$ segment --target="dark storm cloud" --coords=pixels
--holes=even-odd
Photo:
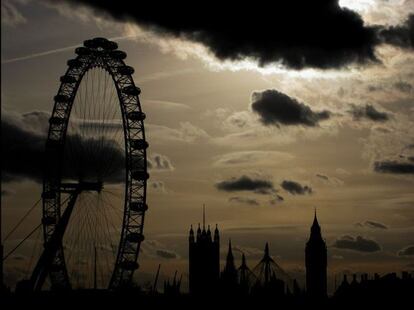
[[[248,205],[255,206],[259,205],[259,202],[255,199],[244,197],[231,197],[230,199],[229,197],[229,202],[234,202],[242,204],[246,204]]]
[[[369,220],[366,221],[362,223],[356,223],[355,225],[359,227],[365,227],[375,229],[381,229],[385,230],[389,228],[385,225],[385,224]]]
[[[391,161],[378,161],[374,163],[374,171],[382,173],[401,174],[414,174],[414,164],[409,162],[400,162],[393,160],[389,160]]]
[[[45,136],[40,132],[34,132],[28,128],[24,128],[23,124],[19,118],[4,111],[2,111],[1,132],[1,142],[2,158],[1,162],[2,176],[2,182],[12,181],[21,178],[29,178],[40,182],[42,175],[42,164],[45,140]],[[21,118],[24,119],[24,114]]]
[[[238,178],[234,177],[228,180],[221,181],[216,183],[215,185],[218,190],[229,192],[242,191],[250,191],[260,193],[269,193],[270,191],[274,191],[274,187],[272,182],[265,179],[253,178],[247,175],[243,175]]]
[[[285,94],[273,89],[269,89],[262,92],[254,92],[252,95],[252,101],[251,106],[252,110],[260,116],[261,122],[265,125],[293,125],[314,126],[318,125],[319,121],[328,119],[330,116],[330,112],[325,110],[320,112],[315,112],[308,106]]]
[[[380,245],[375,241],[373,240],[367,239],[361,236],[353,237],[354,236],[350,236],[346,235],[348,236],[342,236],[341,238],[337,239],[333,245],[333,247],[340,249],[345,249],[368,253],[380,251],[381,249]]]
[[[297,182],[288,180],[284,180],[281,184],[281,187],[288,192],[293,195],[300,195],[311,194],[312,192],[312,188],[306,185],[304,186]]]
[[[378,111],[374,106],[368,104],[364,106],[357,106],[353,105],[349,113],[353,116],[354,120],[358,120],[365,119],[377,122],[383,122],[389,120],[389,116],[387,113]]]
[[[246,58],[256,59],[261,66],[271,63],[280,63],[288,68],[299,69],[308,67],[325,69],[342,67],[352,63],[364,63],[377,61],[374,51],[375,45],[381,42],[377,36],[377,28],[366,26],[358,13],[339,6],[339,0],[305,1],[301,0],[279,1],[257,1],[250,5],[235,4],[227,5],[222,2],[207,2],[192,6],[185,2],[164,2],[160,8],[158,3],[149,1],[137,3],[129,1],[89,0],[66,0],[75,5],[82,3],[94,8],[96,13],[122,21],[132,21],[147,29],[163,35],[167,35],[203,44],[220,60],[238,60]]]
[[[404,248],[399,251],[398,252],[398,256],[414,256],[414,245],[409,245],[411,246],[408,246]]]
[[[386,43],[396,46],[404,48],[414,48],[414,14],[410,14],[404,24],[387,28],[381,29],[379,32],[379,37]]]
[[[2,111],[1,133],[1,139],[2,159],[1,163],[2,175],[2,182],[16,181],[25,178],[38,182],[42,182],[45,150],[46,134],[48,126],[49,115],[45,112],[32,112],[20,115]],[[66,178],[87,180],[87,179],[99,177],[103,180],[109,182],[119,182],[124,180],[124,168],[125,164],[123,151],[116,142],[108,139],[90,138],[82,137],[79,135],[72,135],[67,137],[64,158],[73,158],[76,154],[76,161],[72,160],[64,161],[63,170],[63,177]]]

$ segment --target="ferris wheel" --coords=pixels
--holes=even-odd
[[[77,57],[67,62],[68,69],[60,79],[60,85],[49,122],[49,128],[46,146],[42,198],[43,202],[42,217],[44,248],[27,284],[33,290],[41,290],[47,281],[54,289],[87,288],[105,288],[114,289],[130,284],[134,273],[139,267],[137,260],[143,238],[144,215],[147,210],[146,193],[148,179],[146,150],[148,146],[145,136],[144,123],[145,115],[142,111],[139,99],[140,89],[134,83],[132,76],[134,69],[125,64],[126,53],[117,49],[118,44],[103,38],[94,38],[75,50]]]

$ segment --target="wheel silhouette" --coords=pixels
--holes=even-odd
[[[84,46],[76,49],[77,58],[67,61],[68,69],[60,79],[60,85],[49,122],[49,129],[46,145],[43,187],[43,203],[42,218],[44,242],[44,250],[33,272],[31,280],[33,290],[41,289],[48,277],[52,288],[60,289],[81,288],[105,288],[114,289],[131,284],[134,271],[138,268],[137,260],[143,236],[144,215],[147,209],[146,192],[148,178],[146,152],[148,145],[145,139],[144,120],[146,115],[142,112],[139,99],[140,89],[135,86],[132,76],[134,69],[124,63],[126,53],[117,49],[117,43],[102,38],[84,41]]]

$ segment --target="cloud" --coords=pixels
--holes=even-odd
[[[171,171],[175,169],[170,160],[167,156],[158,154],[152,154],[148,159],[147,166],[148,164],[148,169],[160,171]]]
[[[156,252],[157,256],[158,256],[165,259],[175,259],[177,258],[177,254],[174,252],[166,250],[157,250]]]
[[[341,260],[345,259],[344,258],[343,256],[339,255],[334,255],[333,254],[332,259]]]
[[[275,205],[284,201],[284,200],[283,196],[279,195],[280,194],[276,194],[272,197],[275,197],[268,202],[272,205]]]
[[[319,181],[323,182],[324,184],[328,184],[334,186],[339,186],[344,184],[344,181],[336,177],[334,177],[319,173],[315,174],[315,175]]]
[[[330,112],[326,110],[319,112],[315,112],[308,106],[285,94],[273,89],[269,89],[262,92],[254,92],[252,95],[252,101],[251,106],[252,110],[260,116],[260,121],[265,125],[273,125],[277,126],[284,125],[294,125],[313,126],[317,126],[320,121],[328,119],[330,116]]]
[[[332,246],[339,249],[344,249],[356,251],[361,252],[365,252],[369,253],[381,251],[381,247],[380,246],[377,242],[373,240],[367,239],[361,236],[353,237],[354,236],[345,235],[336,240],[334,244]]]
[[[229,197],[229,202],[234,202],[242,204],[246,204],[248,205],[255,206],[259,205],[259,202],[255,199],[243,197],[231,197],[230,199]]]
[[[402,81],[400,81],[393,84],[394,88],[398,89],[400,91],[405,93],[409,93],[413,90],[413,86],[409,83]]]
[[[380,229],[384,230],[388,229],[388,225],[387,227],[385,224],[369,220],[366,221],[361,223],[356,223],[355,225],[359,227],[363,227],[375,229]]]
[[[300,195],[311,194],[312,192],[312,188],[308,186],[303,186],[299,183],[294,181],[286,180],[285,180],[281,183],[281,187],[288,192],[293,195]]]
[[[95,13],[106,19],[110,17],[123,22],[133,22],[146,29],[159,34],[202,44],[218,59],[234,61],[252,58],[262,66],[272,63],[277,63],[293,69],[312,68],[338,68],[354,63],[358,64],[376,61],[374,46],[380,42],[377,37],[376,28],[365,26],[361,16],[355,12],[340,6],[338,0],[314,1],[291,0],[273,2],[270,7],[268,2],[255,2],[255,7],[238,5],[237,13],[234,6],[210,3],[202,6],[202,10],[190,10],[186,3],[165,3],[160,11],[158,4],[150,2],[141,3],[138,7],[128,2],[116,2],[92,0],[66,0],[75,6],[83,3],[95,9]],[[210,20],[214,15],[214,23]]]
[[[165,183],[162,181],[151,181],[149,185],[150,185],[151,188],[157,191],[162,192],[166,192]]]
[[[353,116],[354,120],[368,119],[369,120],[379,122],[383,122],[389,120],[389,116],[387,113],[378,111],[374,106],[368,104],[364,106],[357,106],[353,105],[349,113]]]
[[[157,240],[146,240],[146,241],[142,243],[142,250],[143,256],[148,258],[155,259],[161,258],[170,260],[171,259],[176,259],[181,257],[174,251],[170,249],[164,244],[161,242]]]
[[[232,250],[235,252],[239,252],[240,254],[244,254],[246,257],[251,259],[256,258],[261,258],[263,255],[263,250],[257,248],[251,247],[242,246],[238,245],[232,245]],[[227,249],[225,249],[226,252],[224,253],[227,253]]]
[[[2,110],[1,133],[1,139],[2,159],[1,163],[2,175],[2,182],[12,181],[17,178],[29,178],[40,182],[42,177],[42,164],[45,140],[45,133],[39,128],[29,128],[26,122],[29,114],[18,115]],[[40,119],[43,113],[37,112]],[[47,125],[47,117],[45,117],[45,122]]]
[[[295,158],[291,154],[283,152],[273,151],[241,151],[237,152],[233,152],[214,157],[214,161],[213,166],[221,167],[236,166],[243,165],[241,166],[251,165],[256,165],[254,166],[270,164],[273,165],[275,161],[284,161],[289,160]]]
[[[294,231],[298,229],[299,227],[295,225],[280,225],[276,226],[260,226],[240,227],[236,227],[224,229],[227,231],[238,232],[245,232],[264,231],[277,231],[281,232]]]
[[[37,182],[41,182],[43,178],[43,168],[45,152],[46,134],[48,126],[49,114],[45,112],[38,111],[22,114],[13,113],[6,111],[2,111],[2,118],[1,127],[2,133],[1,137],[2,159],[2,181],[5,182],[15,181],[24,178],[30,179]],[[124,181],[124,173],[125,159],[123,150],[118,142],[102,137],[87,137],[77,134],[67,135],[64,153],[64,158],[62,170],[62,178],[72,179],[93,180],[99,179],[105,182],[111,182],[115,183]]]
[[[251,122],[252,118],[251,115],[252,114],[247,111],[240,111],[234,113],[230,115],[224,120],[223,125],[224,128],[229,129],[233,131],[238,131],[241,129],[247,128]]]
[[[191,109],[191,107],[187,105],[182,103],[169,101],[161,100],[154,100],[148,99],[150,100],[144,100],[149,104],[151,104],[152,109],[154,106],[158,108],[162,108],[170,110],[173,109],[187,110]],[[140,82],[143,83],[143,79],[141,77]],[[172,72],[169,74],[173,74],[177,72]],[[186,72],[189,70],[185,71]]]
[[[195,126],[189,122],[180,122],[179,127],[177,128],[171,128],[166,126],[150,124],[146,125],[146,129],[148,133],[149,140],[157,141],[160,140],[166,140],[183,142],[190,143],[202,141],[208,139],[209,135],[204,130],[200,128]]]
[[[324,180],[328,181],[329,179],[329,177],[325,175],[321,174],[316,174],[317,177]]]
[[[386,43],[403,48],[410,48],[410,49],[414,48],[414,14],[410,14],[404,24],[381,29],[379,32],[379,37]]]
[[[398,252],[398,256],[414,256],[414,245],[410,245],[406,247],[405,247],[399,251]]]
[[[414,164],[409,162],[399,162],[394,160],[391,160],[387,161],[378,161],[374,163],[374,171],[377,172],[381,173],[402,174],[414,174]]]
[[[24,17],[16,7],[12,1],[8,0],[4,0],[2,1],[1,2],[1,23],[4,25],[14,27],[20,24],[23,24],[27,22],[26,18]]]
[[[247,175],[243,175],[238,178],[234,177],[229,180],[226,180],[218,182],[215,185],[218,190],[229,192],[242,191],[250,191],[262,194],[267,194],[275,191],[273,183],[270,181],[265,179],[253,178]]]

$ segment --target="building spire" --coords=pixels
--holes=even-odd
[[[269,247],[268,242],[266,242],[265,249],[265,257],[269,257],[270,256],[269,253]]]
[[[317,215],[317,211],[315,206],[314,211],[314,218],[313,225],[320,225],[318,224]]]
[[[229,239],[228,249],[228,253],[227,257],[228,261],[229,259],[233,260],[232,247],[231,243],[231,239]]]
[[[216,223],[216,227],[214,233],[214,242],[217,242],[218,244],[219,240],[219,233],[218,226]]]
[[[231,240],[229,240],[227,257],[226,258],[226,265],[224,269],[225,272],[236,273],[236,268],[234,262],[234,257],[232,251]]]
[[[316,208],[315,207],[314,214],[314,218],[313,223],[311,227],[311,239],[313,239],[317,238],[317,239],[321,238],[321,230],[320,226],[318,222],[316,210]]]

